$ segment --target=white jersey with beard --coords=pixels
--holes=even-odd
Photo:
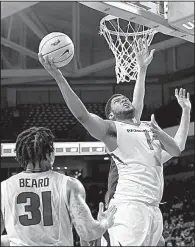
[[[10,246],[73,246],[73,238],[71,218],[70,217],[68,200],[66,191],[67,189],[67,182],[69,177],[51,170],[46,172],[32,173],[22,172],[9,178],[1,183],[1,209],[8,237],[10,242]]]

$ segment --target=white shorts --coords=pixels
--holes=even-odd
[[[110,239],[111,246],[157,246],[163,231],[163,221],[161,212],[159,208],[155,206],[148,205],[144,203],[135,201],[130,202],[126,203],[115,204],[117,208],[117,211],[115,215],[115,219],[113,227],[108,230]],[[113,200],[112,199],[109,206],[114,205]],[[102,245],[104,245],[102,240]]]

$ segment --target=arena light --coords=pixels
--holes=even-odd
[[[103,152],[104,150],[104,148],[103,147],[100,147],[96,148],[96,151],[99,152]]]
[[[71,148],[70,151],[73,152],[77,152],[78,150],[78,148]]]

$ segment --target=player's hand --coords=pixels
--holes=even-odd
[[[175,89],[175,97],[176,97],[179,104],[182,108],[184,111],[185,109],[190,111],[191,109],[190,95],[188,92],[186,96],[186,90],[181,88],[180,89],[178,93],[178,89]]]
[[[45,60],[43,57],[41,53],[39,53],[38,56],[40,62],[43,66],[54,78],[59,75],[62,75],[59,69],[58,70],[54,63],[52,57],[50,60],[48,56],[45,56]]]
[[[111,206],[108,210],[104,211],[104,205],[101,201],[99,204],[99,210],[98,214],[97,219],[99,222],[106,221],[107,221],[108,227],[109,229],[114,223],[114,216],[116,212],[117,211],[116,206]]]
[[[143,67],[147,68],[147,67],[151,62],[152,61],[155,50],[156,49],[152,49],[149,53],[148,49],[148,45],[146,40],[139,38],[141,39],[138,39],[137,43],[138,44],[133,46],[133,50],[135,51],[136,59],[137,64],[139,68],[143,68]]]
[[[162,129],[160,128],[155,119],[154,114],[152,114],[151,117],[151,123],[150,121],[151,125],[151,129],[153,136],[152,140],[160,140],[160,137]]]

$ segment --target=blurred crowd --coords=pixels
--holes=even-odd
[[[195,231],[194,220],[195,212],[194,214],[195,204],[195,188],[194,177],[191,177],[183,181],[174,179],[166,183],[164,195],[163,199],[166,203],[162,205],[161,211],[162,210],[164,222],[164,230],[163,235],[166,241],[166,246],[195,246],[194,237],[195,239]]]
[[[19,105],[16,107],[8,107],[4,109],[1,109],[1,139],[7,141],[7,142],[15,140],[18,134],[22,131],[30,127],[35,126],[43,126],[51,129],[55,136],[57,141],[95,141],[95,139],[91,137],[81,124],[75,118],[67,107],[65,103],[63,104],[38,104],[40,105],[32,104]],[[181,116],[181,108],[178,103],[176,99],[174,99],[167,104],[158,108],[150,108],[145,105],[144,106],[142,117],[142,120],[146,121],[150,121],[151,117],[151,114],[155,113],[155,117],[161,128],[164,128],[179,125]],[[89,111],[105,119],[105,103],[85,103],[85,105]],[[195,115],[193,107],[195,98],[194,95],[191,95],[192,111],[191,116],[191,120],[193,123]]]
[[[167,176],[165,175],[170,175],[186,172],[194,171],[194,164],[192,162],[188,162],[185,158],[172,158],[171,160],[167,162],[164,166],[164,175]],[[190,141],[191,140],[188,140],[188,144]],[[194,137],[193,140],[194,142]]]

